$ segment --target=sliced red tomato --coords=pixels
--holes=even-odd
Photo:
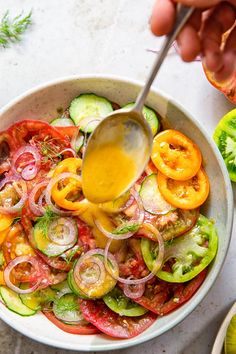
[[[92,229],[88,225],[78,218],[77,217],[78,235],[78,243],[80,246],[84,246],[85,250],[87,248],[88,250],[96,248],[96,242],[92,232]]]
[[[57,127],[53,127],[57,130],[64,136],[66,136],[70,141],[78,131],[79,128],[76,126],[55,126]]]
[[[175,207],[183,209],[194,209],[202,205],[208,197],[210,188],[208,177],[206,173],[203,168],[200,168],[196,175],[188,180],[184,181],[177,181],[173,179],[167,177],[160,172],[158,172],[158,177],[157,177],[159,189],[165,200]]]
[[[132,276],[138,279],[143,277],[147,275],[149,272],[145,263],[142,256],[140,245],[140,239],[131,238],[127,240],[127,241],[115,255],[117,261],[119,265],[120,276],[125,277],[126,277]]]
[[[161,132],[154,138],[152,155],[151,157],[154,164],[164,175],[175,180],[184,181],[189,179],[196,175],[201,166],[202,158],[201,153],[199,149],[190,139],[180,132],[175,130],[170,129]]]
[[[153,283],[147,285],[143,296],[138,299],[134,299],[134,301],[158,315],[164,315],[174,310],[187,301],[194,295],[203,282],[207,274],[207,269],[205,269],[194,278],[190,281],[186,283],[170,283],[162,281],[157,278],[156,277]]]
[[[41,164],[44,166],[51,163],[60,161],[60,153],[65,149],[70,147],[70,142],[67,136],[65,136],[58,131],[57,129],[45,122],[36,120],[23,120],[11,126],[7,131],[7,132],[12,138],[14,145],[17,149],[27,144],[37,147],[39,151],[42,156]],[[68,157],[70,157],[72,153],[68,152]],[[63,155],[67,157],[67,154]]]
[[[88,335],[95,334],[99,333],[99,330],[91,324],[83,325],[72,325],[64,323],[55,317],[52,312],[43,311],[44,315],[55,325],[63,331],[69,333],[73,334],[77,334]]]
[[[11,159],[13,155],[17,148],[14,143],[13,140],[8,132],[5,131],[5,132],[0,133],[0,175],[2,175],[4,173],[9,171],[11,167],[10,162],[10,157]]]
[[[4,258],[7,264],[12,260],[18,256],[27,255],[34,255],[34,251],[32,247],[30,245],[22,227],[20,223],[16,223],[10,227],[5,239],[2,245],[3,255],[4,253]]]
[[[49,257],[45,255],[39,251],[35,249],[36,254],[47,264],[51,267],[55,269],[64,271],[68,271],[70,270],[72,266],[71,264],[66,262],[66,261],[59,257]]]
[[[90,322],[94,325],[101,331],[106,334],[116,338],[130,338],[134,337],[138,335],[144,331],[154,323],[156,319],[156,315],[151,312],[138,317],[131,317],[121,316],[111,310],[105,305],[103,301],[81,300],[80,303],[80,308],[85,319]]]

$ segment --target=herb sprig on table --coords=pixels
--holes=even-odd
[[[32,21],[31,17],[32,13],[31,10],[25,17],[22,13],[12,19],[9,16],[9,11],[7,11],[0,21],[0,47],[7,47],[12,43],[20,41],[22,35],[32,23]]]

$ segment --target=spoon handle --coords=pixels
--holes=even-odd
[[[184,25],[192,14],[195,8],[177,4],[177,11],[176,18],[173,30],[167,35],[152,69],[150,73],[147,81],[145,85],[138,96],[133,110],[141,112],[147,96],[149,92],[151,86],[166,56],[171,45],[174,41],[178,35]]]

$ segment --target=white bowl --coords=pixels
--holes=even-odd
[[[159,319],[143,333],[133,339],[119,340],[113,339],[105,335],[74,335],[63,332],[46,319],[43,315],[39,314],[32,317],[22,317],[8,310],[4,305],[0,304],[0,317],[9,325],[23,334],[42,343],[62,348],[74,350],[93,351],[107,350],[124,348],[144,342],[160,335],[175,326],[194,310],[207,293],[217,278],[226,256],[230,241],[233,216],[233,199],[231,185],[223,160],[212,140],[196,120],[182,107],[164,94],[153,89],[148,98],[147,104],[159,112],[161,116],[168,120],[172,127],[184,133],[197,143],[202,152],[206,168],[211,184],[211,192],[208,200],[204,207],[204,214],[215,219],[219,237],[218,253],[203,284],[194,296],[177,310]],[[90,76],[70,77],[47,83],[29,91],[17,98],[0,111],[0,130],[4,129],[14,122],[24,119],[39,119],[48,121],[58,116],[58,109],[65,109],[73,98],[84,92],[92,92],[105,97],[121,105],[135,100],[141,84],[130,80],[113,77],[94,75]]]

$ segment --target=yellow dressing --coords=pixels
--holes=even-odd
[[[101,248],[105,248],[106,245],[108,241],[107,237],[101,232],[97,228],[94,223],[94,220],[98,220],[107,231],[111,231],[115,228],[114,227],[112,223],[107,214],[103,211],[96,205],[91,203],[84,199],[83,203],[85,208],[84,212],[80,213],[79,218],[91,227],[93,228],[92,231],[95,238],[97,247]],[[121,246],[123,241],[121,240],[114,240],[111,245],[109,249],[111,252],[115,252],[119,250]]]
[[[87,155],[83,166],[82,175],[82,187],[85,197],[93,203],[102,203],[114,200],[124,192],[135,177],[137,172],[135,163],[133,160],[132,156],[125,152],[119,145],[115,145],[111,143],[102,146],[97,149],[90,152]]]

